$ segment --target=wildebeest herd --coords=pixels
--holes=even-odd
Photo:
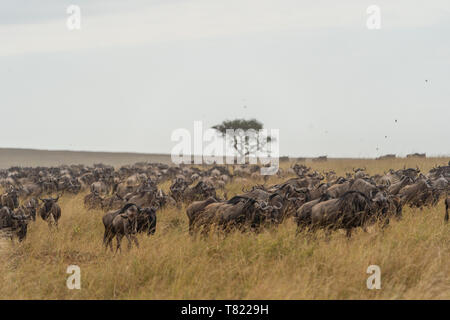
[[[333,171],[318,172],[304,165],[296,164],[286,170],[280,169],[277,175],[284,182],[266,186],[267,176],[261,178],[258,165],[244,165],[236,166],[214,165],[202,168],[182,165],[173,166],[157,163],[138,163],[119,168],[101,164],[90,166],[79,165],[29,168],[15,167],[0,171],[0,184],[5,192],[0,197],[0,229],[7,230],[12,238],[15,234],[21,242],[26,236],[28,224],[36,220],[37,214],[53,228],[58,228],[58,221],[64,214],[58,204],[61,195],[85,192],[84,205],[87,210],[97,209],[105,212],[102,221],[105,229],[103,243],[112,250],[112,240],[116,237],[118,251],[123,236],[127,238],[129,246],[134,242],[139,246],[136,234],[141,232],[150,235],[156,233],[157,212],[167,206],[181,208],[185,206],[189,224],[189,234],[206,234],[213,229],[227,232],[233,229],[257,232],[266,227],[275,227],[292,217],[296,223],[298,232],[322,229],[329,235],[332,230],[343,229],[350,238],[353,229],[360,227],[364,229],[378,222],[384,229],[392,218],[401,219],[403,206],[418,208],[434,206],[443,198],[446,206],[444,220],[448,222],[450,166],[436,166],[424,175],[418,168],[406,168],[398,170],[390,170],[382,175],[369,175],[365,168],[357,168],[340,177]],[[264,184],[256,185],[229,198],[225,188],[228,183],[246,184],[256,177],[263,180]],[[171,185],[166,194],[159,186],[166,181]]]

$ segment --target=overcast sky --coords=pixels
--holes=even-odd
[[[126,0],[1,0],[0,5],[0,147],[158,153],[169,153],[176,143],[171,141],[172,130],[183,128],[193,131],[194,121],[201,120],[206,127],[234,118],[257,118],[268,128],[280,129],[280,155],[299,156],[373,157],[388,153],[403,155],[413,152],[425,152],[430,155],[450,155],[450,0],[382,0],[378,1],[352,0],[345,1],[327,0]],[[72,4],[81,7],[81,30],[68,31],[66,8]],[[381,30],[369,30],[366,25],[368,6],[374,4],[381,8]]]

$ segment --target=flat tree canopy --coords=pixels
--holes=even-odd
[[[261,151],[268,142],[272,141],[272,139],[269,135],[263,142],[258,135],[259,130],[263,129],[263,124],[259,121],[255,119],[246,120],[244,119],[237,119],[233,120],[226,120],[219,124],[212,127],[214,129],[223,137],[226,137],[227,133],[227,130],[234,130],[234,134],[230,139],[231,146],[242,156],[248,156],[250,153],[255,154],[256,151]],[[252,130],[256,131],[256,143],[252,143],[248,134],[246,136],[247,130]],[[237,130],[242,130],[245,132],[240,132]]]

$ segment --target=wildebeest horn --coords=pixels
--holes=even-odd
[[[284,205],[280,202],[278,202],[279,204],[279,206],[277,206],[273,205],[273,206],[276,210],[280,210],[283,206]]]
[[[125,204],[122,208],[119,213],[122,213],[129,209],[130,207],[135,206],[138,208],[139,208],[136,204],[132,203],[129,203]]]
[[[264,201],[257,201],[257,202],[259,205],[261,209],[265,210],[268,206],[266,202]]]

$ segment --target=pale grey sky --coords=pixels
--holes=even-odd
[[[202,120],[207,127],[235,117],[257,118],[267,127],[280,129],[280,154],[296,156],[374,157],[388,152],[403,155],[413,152],[426,152],[431,155],[450,155],[450,0],[319,1],[279,0],[130,0],[126,1],[112,0],[2,0],[0,4],[0,147],[159,153],[169,153],[176,143],[170,140],[172,131],[178,128],[193,130],[194,120]],[[66,26],[67,8],[71,3],[81,7],[81,30],[69,31]],[[366,8],[374,4],[381,8],[381,30],[368,30]]]

